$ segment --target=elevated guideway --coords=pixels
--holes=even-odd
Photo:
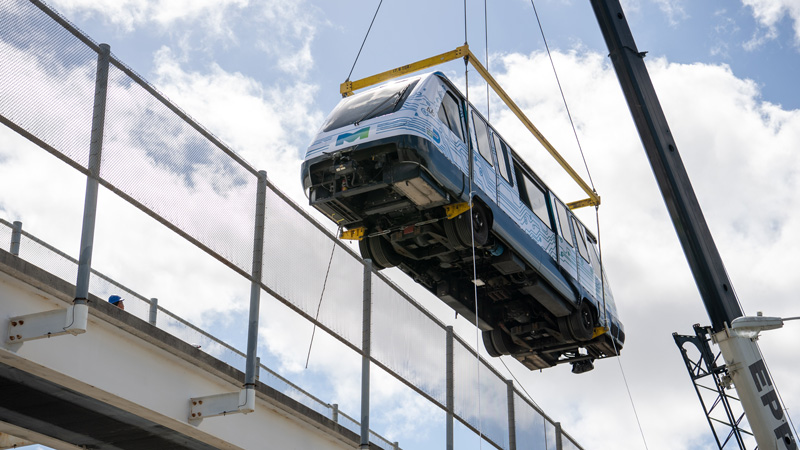
[[[352,449],[358,445],[359,435],[263,383],[257,383],[255,412],[190,421],[190,398],[240,390],[244,380],[244,374],[186,342],[92,295],[89,302],[89,324],[85,334],[68,335],[10,344],[6,338],[15,334],[7,319],[0,321],[0,331],[3,337],[0,344],[0,434],[10,446],[21,441],[31,441],[59,449],[287,449],[291,448]],[[72,303],[75,286],[5,251],[0,249],[0,310],[5,318],[65,308]],[[383,448],[371,443],[370,448]]]

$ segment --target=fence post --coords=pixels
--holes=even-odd
[[[158,299],[156,298],[151,298],[150,300],[149,319],[149,323],[154,326],[156,325],[157,321],[158,303]]]
[[[446,329],[446,408],[447,415],[446,426],[446,450],[454,450],[454,432],[453,428],[454,424],[454,332],[452,326],[447,326]]]
[[[88,171],[80,249],[78,273],[76,284],[75,304],[85,304],[88,298],[89,283],[96,217],[98,188],[106,108],[110,51],[110,46],[106,44],[99,44],[94,102]]]
[[[255,388],[257,365],[257,348],[258,328],[262,274],[263,244],[265,216],[267,171],[258,171],[258,179],[253,255],[251,287],[246,365],[245,388],[251,390]]]
[[[508,417],[509,441],[509,450],[516,450],[516,427],[515,420],[514,397],[514,386],[512,380],[506,380],[507,385]]]
[[[563,449],[562,438],[562,430],[560,421],[555,423],[556,439],[556,450],[561,450]]]
[[[369,407],[370,385],[370,363],[371,331],[371,289],[372,269],[373,265],[371,259],[364,259],[363,286],[363,316],[362,321],[363,325],[362,336],[362,375],[361,398],[361,430],[360,449],[364,450],[369,449]]]
[[[14,221],[13,223],[10,248],[10,253],[15,256],[19,256],[20,247],[21,239],[22,226],[22,222],[18,221]]]
[[[339,411],[338,404],[335,403],[331,405],[332,411],[332,419],[334,423],[338,423],[339,413]]]

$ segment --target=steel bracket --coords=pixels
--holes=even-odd
[[[239,391],[193,398],[190,399],[191,410],[189,417],[189,421],[201,420],[205,418],[240,413],[246,414],[254,411],[255,401],[255,390],[252,388],[247,388]]]
[[[55,337],[67,334],[76,335],[85,333],[88,321],[88,306],[84,303],[79,303],[70,306],[65,309],[60,309],[13,317],[9,319],[6,342],[13,344],[38,339]]]

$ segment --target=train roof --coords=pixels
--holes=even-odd
[[[501,137],[502,141],[508,142],[471,102],[466,102],[466,95],[441,71],[435,71],[392,80],[378,85],[354,95],[358,95],[362,93],[370,92],[376,89],[380,89],[394,83],[410,83],[416,81],[420,81],[414,88],[412,92],[417,90],[430,78],[437,77],[447,85],[453,92],[457,93],[462,100],[469,104],[470,109],[481,117],[491,128],[494,133]],[[521,166],[531,175],[549,192],[561,201],[560,197],[556,194],[512,147],[508,146],[512,156],[517,163]],[[584,226],[585,230],[594,243],[598,241],[594,235],[586,225],[573,213],[573,217]]]

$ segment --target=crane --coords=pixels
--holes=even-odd
[[[638,51],[619,0],[590,0],[609,51],[611,60],[655,176],[711,322],[711,340],[719,345],[729,375],[742,403],[744,411],[760,449],[797,450],[797,442],[788,423],[778,396],[755,340],[759,331],[776,328],[782,325],[782,319],[765,317],[744,317],[727,274],[696,197],[643,60],[646,53]]]

